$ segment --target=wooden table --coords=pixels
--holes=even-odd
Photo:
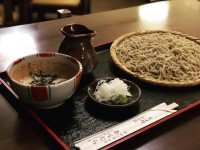
[[[92,29],[96,30],[97,34],[93,41],[94,45],[111,42],[123,34],[130,32],[142,30],[160,29],[167,30],[174,30],[189,34],[200,38],[200,9],[199,11],[200,2],[195,0],[173,0],[149,4],[138,7],[134,7],[118,10],[94,14],[74,17],[44,22],[4,28],[0,29],[0,72],[4,72],[11,61],[21,56],[37,52],[52,51],[57,51],[58,48],[64,36],[60,32],[60,28],[69,23],[80,23],[85,25]],[[200,149],[200,108],[199,106],[171,120],[133,138],[121,144],[113,149],[141,149],[156,150],[165,149],[169,150],[186,149]],[[23,116],[19,116],[15,109],[0,95],[0,147],[5,150],[10,149],[20,150],[27,149],[32,150],[58,149],[58,145],[47,135],[39,128],[36,122]]]

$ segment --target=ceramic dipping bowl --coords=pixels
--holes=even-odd
[[[48,52],[46,53],[39,53],[26,56],[18,59],[13,62],[9,65],[7,69],[7,73],[9,80],[10,86],[19,97],[20,100],[24,102],[40,108],[48,109],[58,107],[71,97],[74,93],[78,87],[82,76],[82,66],[80,62],[75,58],[68,55],[58,53]]]

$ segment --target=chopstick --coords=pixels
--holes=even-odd
[[[175,103],[174,103],[167,105],[166,103],[162,103],[158,105],[136,116],[125,121],[114,126],[92,135],[77,141],[75,141],[75,146],[80,149],[82,150],[86,150],[91,148],[94,149],[99,149],[122,138],[143,128],[171,114],[177,111],[173,109],[177,108],[179,105]]]
[[[174,109],[178,107],[179,105],[177,103],[173,103],[164,108],[157,108],[153,109],[153,108],[149,110],[157,111],[158,110],[162,111],[171,112],[172,113],[177,111],[172,109]]]

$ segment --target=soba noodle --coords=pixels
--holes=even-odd
[[[116,48],[116,54],[121,63],[128,69],[133,72],[138,74],[146,78],[155,79],[157,80],[176,81],[180,82],[185,81],[194,81],[200,78],[200,45],[195,42],[188,39],[180,35],[176,35],[171,33],[165,33],[152,33],[134,36],[128,38],[122,41]]]

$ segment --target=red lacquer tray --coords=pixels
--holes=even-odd
[[[56,143],[63,149],[75,149],[73,142],[83,138],[103,130],[114,125],[143,112],[165,101],[168,104],[175,102],[179,105],[178,111],[175,113],[152,124],[133,133],[115,142],[110,144],[102,149],[108,149],[113,147],[125,141],[149,130],[154,127],[155,128],[163,123],[168,121],[169,119],[174,118],[196,106],[200,104],[199,97],[200,99],[200,86],[193,87],[175,88],[164,87],[148,84],[138,80],[126,74],[114,65],[110,56],[109,49],[110,43],[96,48],[98,52],[99,65],[92,74],[83,77],[79,88],[75,94],[70,98],[70,101],[65,103],[61,106],[55,109],[45,110],[41,110],[25,104],[21,103],[6,82],[6,78],[5,74],[1,74],[2,79],[0,80],[3,84],[0,85],[1,93],[5,98],[19,113],[19,114],[24,115],[26,111],[29,118],[30,116],[32,120],[47,133],[47,136]],[[87,94],[87,89],[88,85],[96,79],[103,77],[115,77],[124,78],[132,81],[138,85],[141,89],[142,93],[139,103],[135,106],[127,109],[126,110],[122,109],[114,109],[110,110],[96,104],[92,102]]]

